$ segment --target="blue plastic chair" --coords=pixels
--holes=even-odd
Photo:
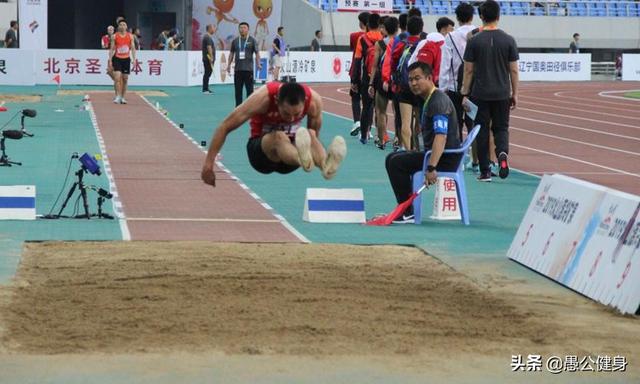
[[[460,159],[456,172],[438,172],[438,177],[445,177],[453,179],[456,184],[456,190],[461,211],[461,219],[464,225],[470,225],[470,221],[464,177],[464,155],[469,149],[479,133],[480,125],[476,125],[470,132],[460,148],[456,149],[446,149],[443,154],[460,154]],[[431,151],[427,151],[424,158],[422,170],[413,174],[412,178],[413,188],[414,192],[421,188],[424,183],[424,175],[431,155]],[[421,195],[418,196],[413,203],[413,208],[415,224],[421,224],[422,220],[422,204]]]

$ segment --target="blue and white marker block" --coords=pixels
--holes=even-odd
[[[304,221],[316,223],[362,223],[366,222],[363,189],[336,189],[308,188],[306,192],[303,216]]]
[[[35,186],[0,186],[0,220],[36,220],[36,211],[35,198],[36,190]]]

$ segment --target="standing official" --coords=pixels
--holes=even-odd
[[[249,24],[242,21],[239,25],[239,36],[232,41],[230,51],[230,57],[226,72],[230,73],[233,61],[236,62],[234,73],[234,79],[236,107],[240,105],[243,101],[242,88],[245,87],[247,98],[252,94],[254,86],[254,53],[255,55],[255,63],[258,69],[262,69],[257,42],[253,37],[249,36]]]
[[[204,69],[202,84],[202,90],[203,94],[213,94],[209,87],[209,81],[212,73],[215,60],[215,48],[212,37],[216,30],[216,27],[210,24],[206,25],[206,32],[203,37],[201,47],[202,45],[202,57]]]

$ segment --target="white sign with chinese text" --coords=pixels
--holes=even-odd
[[[48,48],[48,21],[47,17],[48,13],[48,0],[19,0],[18,4],[19,26],[19,33],[18,37],[19,43],[21,49],[36,50],[44,50]]]
[[[34,58],[34,53],[35,52],[15,49],[0,49],[0,85],[22,85],[31,86],[35,85]]]
[[[552,176],[545,175],[542,179],[515,236],[507,254],[509,258],[519,262],[555,280],[559,279],[566,263],[565,259],[574,252],[582,234],[593,212],[602,200],[607,189],[594,184],[556,174]]]
[[[52,78],[59,74],[61,78],[61,85],[110,85],[114,83],[106,73],[108,62],[108,50],[47,50],[35,52],[35,71],[37,84],[53,84]],[[131,62],[129,85],[183,86],[187,84],[187,52],[151,51],[138,51],[136,60]]]
[[[640,81],[640,54],[622,54],[622,81]]]
[[[518,62],[519,72],[519,79],[522,81],[587,81],[591,80],[591,54],[519,54],[520,58]]]
[[[593,213],[573,254],[569,255],[559,281],[577,291],[602,303],[616,307],[623,313],[635,313],[640,304],[640,197],[609,189],[600,205]]]
[[[508,251],[508,257],[556,281],[601,303],[615,307],[623,313],[637,313],[640,304],[640,198],[594,184],[560,175],[544,175]]]
[[[349,72],[352,56],[350,52],[309,52],[295,51],[289,53],[289,55],[283,59],[283,64],[282,75],[288,75],[295,76],[298,82],[350,82]]]
[[[393,12],[393,0],[338,0],[338,4],[337,11],[358,11],[381,12],[385,12],[389,13]]]

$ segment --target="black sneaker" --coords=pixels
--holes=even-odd
[[[498,157],[499,171],[499,176],[502,180],[503,179],[507,178],[509,174],[508,157],[508,156],[505,152],[501,152]]]
[[[478,178],[477,179],[478,181],[483,182],[491,182],[491,173],[490,171],[488,172],[482,172]]]
[[[413,214],[408,214],[410,215],[403,214],[403,215],[399,217],[392,222],[394,224],[413,224],[415,223],[415,219]]]

